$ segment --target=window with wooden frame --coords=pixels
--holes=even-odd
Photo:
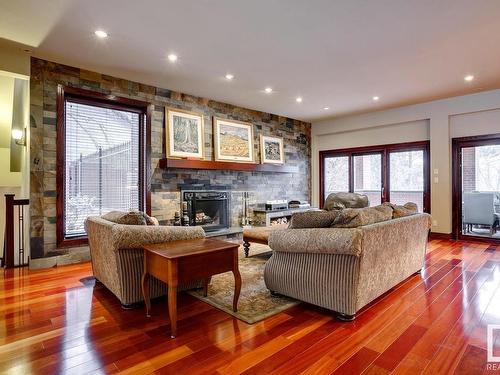
[[[322,151],[320,151],[320,207],[322,207],[329,194],[336,192],[355,192],[367,195],[372,206],[388,201],[398,204],[403,204],[410,201],[416,203],[420,211],[430,212],[429,147],[429,141],[403,143]]]
[[[87,242],[84,226],[85,219],[89,216],[101,215],[113,210],[138,210],[150,213],[150,167],[151,105],[145,102],[59,85],[57,104],[57,247],[82,245]]]

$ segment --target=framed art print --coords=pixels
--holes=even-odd
[[[167,131],[166,133],[167,157],[192,158],[203,158],[203,137],[204,131],[203,118],[202,114],[175,109],[167,109]]]
[[[252,124],[231,120],[222,119],[218,118],[214,118],[214,135],[215,157],[215,161],[253,162],[254,162],[253,151],[253,128]]]
[[[260,136],[261,146],[261,163],[284,164],[283,138],[262,135]]]

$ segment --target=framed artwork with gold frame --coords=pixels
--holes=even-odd
[[[215,161],[229,161],[247,163],[254,163],[253,142],[253,125],[250,123],[242,122],[234,120],[230,120],[214,117],[214,145]]]
[[[166,151],[167,157],[180,158],[196,158],[203,159],[204,155],[204,125],[203,114],[178,109],[166,108]]]

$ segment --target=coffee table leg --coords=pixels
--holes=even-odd
[[[242,281],[241,280],[241,276],[238,268],[236,268],[233,272],[234,277],[235,281],[235,288],[233,300],[233,311],[237,313],[237,308],[239,296],[240,294]]]
[[[175,338],[176,336],[177,324],[177,286],[176,286],[169,284],[168,287],[168,305],[169,315],[171,327],[171,338]]]

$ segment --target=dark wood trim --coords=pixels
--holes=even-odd
[[[487,243],[491,244],[498,245],[500,244],[500,239],[494,238],[482,237],[484,236],[465,235],[459,234],[459,240],[470,242],[474,242]],[[454,238],[455,239],[453,234],[452,233],[452,238]]]
[[[56,239],[57,247],[68,246],[70,245],[65,241],[64,228],[64,218],[65,174],[65,144],[64,140],[65,134],[65,87],[61,85],[58,85],[57,90],[57,121],[56,126],[57,130],[56,141],[56,166],[57,170],[56,179]],[[81,244],[83,245],[88,242],[84,240]]]
[[[145,159],[144,166],[145,170],[143,175],[144,177],[144,183],[143,181],[145,200],[145,212],[149,215],[151,215],[151,192],[152,176],[151,159],[152,147],[151,143],[152,129],[152,119],[154,108],[154,104],[149,104],[147,107],[145,117],[145,148],[144,146]]]
[[[485,145],[498,144],[498,140],[500,139],[500,133],[495,133],[493,134],[481,135],[461,137],[453,138],[452,141],[459,142],[467,145],[465,147],[480,145]]]
[[[432,240],[451,240],[452,238],[452,234],[450,233],[444,233],[430,232],[429,235],[429,239]]]
[[[430,145],[430,141],[425,145],[424,154],[424,176],[427,178],[424,178],[424,212],[431,213],[431,164]]]
[[[385,149],[380,153],[381,155],[381,201],[382,203],[388,201],[389,191],[389,177],[388,177],[390,172],[389,169],[389,160],[388,153],[387,149]]]
[[[407,142],[391,144],[386,144],[370,146],[365,146],[349,148],[336,149],[326,150],[320,151],[320,155],[327,156],[331,154],[335,156],[339,156],[343,155],[348,156],[352,154],[365,154],[376,153],[377,151],[382,152],[385,150],[391,151],[402,150],[411,150],[413,149],[418,150],[424,147],[429,145],[430,141],[416,141],[414,142]]]
[[[354,191],[354,161],[351,155],[349,156],[348,157],[348,168],[349,178],[349,182],[348,187],[349,185],[349,191],[352,192]],[[325,199],[322,199],[322,201],[323,203]]]
[[[463,241],[469,242],[490,243],[496,244],[500,243],[500,240],[479,236],[472,236],[466,235],[468,236],[461,236],[460,240]],[[429,235],[429,240],[449,240],[456,241],[459,239],[454,238],[454,234],[452,233],[444,233],[430,232]]]
[[[461,204],[461,196],[460,192],[462,188],[462,184],[461,180],[462,178],[461,167],[460,169],[461,164],[459,161],[461,158],[461,153],[459,144],[459,140],[456,138],[452,138],[452,156],[451,154],[452,161],[452,235],[454,239],[458,239],[460,231],[459,227],[461,220],[460,218],[462,213]]]
[[[142,210],[149,214],[151,213],[151,122],[153,107],[151,103],[139,100],[121,97],[63,85],[57,85],[57,115],[56,164],[57,168],[56,183],[56,233],[57,247],[71,247],[87,245],[88,241],[87,236],[71,237],[66,238],[64,232],[65,158],[65,102],[67,101],[127,111],[140,114],[140,146],[141,152],[139,158],[140,177],[141,187],[140,205]]]
[[[424,150],[424,212],[430,213],[430,143],[429,141],[417,141],[415,142],[408,142],[393,144],[389,144],[338,149],[319,151],[319,163],[320,169],[319,173],[320,179],[320,200],[319,205],[322,209],[325,200],[324,183],[324,173],[325,159],[328,157],[340,157],[345,156],[349,157],[349,191],[354,192],[353,156],[361,155],[380,154],[382,166],[381,171],[382,175],[381,180],[382,185],[381,202],[390,201],[390,153],[400,151]]]
[[[325,157],[322,156],[322,151],[320,151],[318,155],[319,161],[319,185],[320,183],[319,190],[319,208],[323,210],[324,204],[324,194],[325,196],[324,187],[325,182],[324,179]],[[349,177],[350,175],[350,170],[349,172]]]
[[[25,233],[24,226],[27,214],[24,211],[24,206],[29,205],[29,199],[15,199],[15,194],[4,194],[5,198],[5,216],[4,239],[2,256],[0,259],[0,266],[7,268],[21,267],[26,265],[25,260]],[[15,216],[14,209],[17,205],[18,209],[18,246],[19,264],[15,266],[15,221],[14,223]]]
[[[95,105],[98,101],[105,108],[121,109],[127,111],[131,111],[132,107],[136,109],[138,113],[145,113],[148,107],[151,103],[144,101],[129,98],[121,97],[115,95],[102,93],[70,86],[58,85],[58,89],[61,88],[62,92],[65,97],[71,97],[74,101],[78,101],[82,103],[86,102]]]
[[[57,246],[58,248],[71,247],[76,247],[88,245],[88,240],[87,236],[86,236],[64,237],[64,234],[61,235],[62,239],[60,243],[59,240],[60,238],[58,234],[57,238],[58,242],[57,241]],[[64,230],[64,227],[62,227],[62,230]]]
[[[2,266],[5,266],[7,268],[14,268],[14,198],[15,194],[5,194],[5,223],[4,234],[3,253]]]
[[[454,138],[452,140],[452,237],[455,239],[469,240],[499,244],[500,243],[500,239],[490,238],[479,236],[463,235],[461,230],[462,218],[462,199],[461,195],[462,189],[462,183],[461,152],[462,148],[489,145],[500,144],[500,133],[495,134],[483,135]]]
[[[210,170],[233,170],[237,171],[260,172],[287,173],[298,173],[298,166],[265,164],[247,163],[229,162],[206,160],[180,159],[162,158],[159,162],[159,167],[165,169],[187,169]]]

